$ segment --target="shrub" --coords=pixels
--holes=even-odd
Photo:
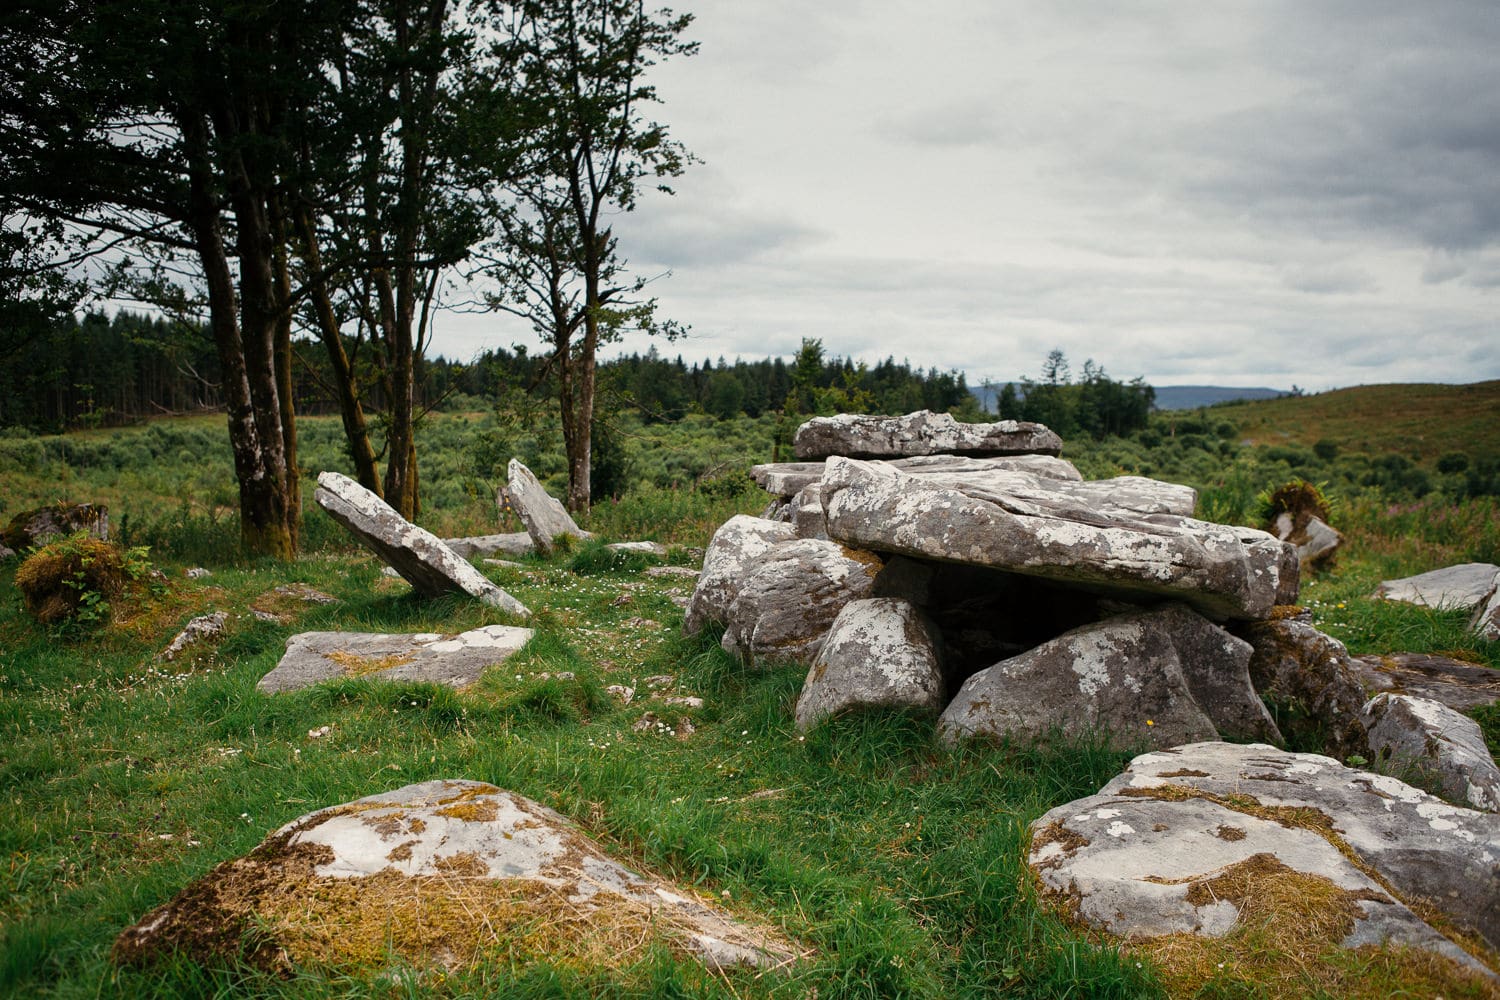
[[[126,549],[114,543],[99,540],[85,533],[79,533],[42,547],[26,559],[16,571],[15,582],[23,596],[28,612],[44,624],[54,624],[68,620],[99,625],[109,619],[111,601],[144,579],[149,572],[145,548]]]
[[[1295,478],[1258,498],[1258,512],[1264,525],[1270,527],[1282,513],[1291,514],[1294,531],[1303,528],[1314,517],[1330,523],[1332,515],[1332,503],[1325,492],[1327,484],[1315,485],[1299,478]]]

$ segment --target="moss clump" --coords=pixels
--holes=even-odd
[[[108,621],[111,613],[110,602],[118,598],[144,579],[149,572],[144,549],[125,549],[114,543],[99,540],[85,533],[80,533],[42,547],[26,559],[16,571],[15,582],[23,597],[27,611],[41,623],[50,625],[72,620],[99,624]]]
[[[1290,515],[1292,522],[1292,535],[1302,531],[1314,517],[1331,524],[1333,503],[1326,493],[1324,487],[1310,483],[1300,478],[1294,478],[1273,490],[1258,497],[1259,514],[1265,528],[1274,533],[1275,520],[1283,514]]]

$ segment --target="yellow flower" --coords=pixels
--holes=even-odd
[[[1149,719],[1147,720],[1146,721],[1146,725],[1149,726],[1154,726],[1154,721]]]

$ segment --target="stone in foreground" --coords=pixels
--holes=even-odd
[[[1368,734],[1371,759],[1380,762],[1385,770],[1411,768],[1435,785],[1447,801],[1490,812],[1500,812],[1500,771],[1488,750],[1481,729],[1475,721],[1433,700],[1382,692],[1365,704],[1362,715]]]
[[[1205,798],[1236,808],[1249,807],[1282,818],[1324,816],[1312,825],[1335,832],[1354,854],[1406,901],[1423,900],[1494,947],[1500,944],[1500,816],[1452,805],[1390,777],[1349,768],[1326,756],[1280,751],[1265,745],[1235,745],[1215,742],[1184,746],[1135,757],[1126,772],[1103,787],[1096,798],[1111,800]],[[1068,815],[1067,806],[1050,816]]]
[[[876,463],[837,458],[828,461],[822,491],[828,537],[852,547],[1008,571],[1135,598],[1174,598],[1186,601],[1210,618],[1259,619],[1296,587],[1297,569],[1294,550],[1265,532],[1210,523],[1170,513],[1139,514],[1097,499],[1088,500],[1059,492],[1057,486],[1108,491],[1109,482],[1065,483],[1010,472],[1015,482],[1002,491],[974,487],[948,488]]]
[[[440,596],[445,593],[462,592],[519,617],[529,616],[529,610],[513,597],[487,579],[471,564],[450,549],[432,533],[407,521],[379,497],[348,477],[334,472],[324,472],[319,476],[315,499],[329,514],[408,581],[417,592],[426,596]]]
[[[560,501],[548,495],[533,473],[521,461],[512,458],[508,466],[508,494],[512,505],[524,524],[537,552],[549,556],[559,539],[567,535],[584,540],[592,536],[579,528]]]
[[[1452,566],[1405,578],[1382,582],[1372,596],[1437,608],[1473,608],[1483,603],[1495,589],[1500,566],[1488,563],[1470,563]]]
[[[1072,630],[1033,649],[973,674],[940,716],[939,731],[949,741],[968,736],[1043,738],[1055,732],[1074,737],[1106,731],[1115,745],[1146,743],[1160,748],[1219,736],[1213,716],[1196,698],[1191,672],[1200,673],[1205,703],[1218,699],[1213,708],[1235,731],[1279,734],[1250,687],[1247,669],[1250,649],[1184,607],[1171,605],[1155,611],[1121,615]],[[1228,650],[1216,660],[1215,650]]]
[[[1007,420],[991,423],[959,423],[949,414],[923,410],[896,417],[849,414],[813,418],[800,426],[794,436],[795,457],[805,460],[841,456],[861,458],[892,458],[941,454],[975,456],[1032,454],[1059,455],[1062,443],[1057,434],[1040,424]]]
[[[337,678],[364,677],[381,680],[441,683],[459,689],[476,682],[486,667],[500,663],[521,649],[534,633],[531,629],[499,625],[492,625],[453,635],[433,633],[393,634],[337,632],[308,632],[292,636],[279,663],[257,683],[257,690],[268,694],[296,690]]]
[[[391,963],[467,969],[489,955],[608,967],[629,964],[652,942],[697,959],[712,969],[783,966],[799,957],[796,947],[770,929],[741,922],[687,889],[642,876],[611,859],[562,815],[519,795],[476,781],[437,781],[416,784],[309,814],[281,827],[248,856],[226,862],[118,936],[112,957],[121,964],[142,964],[180,952],[200,960],[243,956],[257,966],[287,973],[309,965],[339,968],[377,968]]]
[[[865,708],[900,707],[935,714],[942,708],[944,691],[937,629],[925,614],[908,601],[897,598],[872,598],[850,602],[838,613],[810,670],[795,708],[796,726],[806,732],[826,717]]]

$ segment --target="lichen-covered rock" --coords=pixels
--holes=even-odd
[[[744,515],[735,515],[718,528],[706,551],[698,581],[686,611],[684,627],[685,634],[694,635],[708,622],[725,623],[729,608],[743,581],[760,558],[776,545],[793,539],[795,535],[792,525]]]
[[[592,536],[579,528],[560,501],[548,495],[535,476],[523,463],[513,457],[508,464],[508,494],[510,502],[524,524],[537,552],[545,555],[550,554],[560,538],[568,536],[584,540]]]
[[[1495,589],[1500,573],[1500,566],[1488,563],[1469,563],[1447,567],[1410,577],[1382,582],[1374,593],[1375,597],[1422,605],[1433,608],[1473,608],[1484,602]]]
[[[927,477],[939,477],[981,482],[988,473],[1018,471],[1045,478],[1075,481],[1082,481],[1082,476],[1070,462],[1054,456],[1042,455],[1020,455],[980,458],[938,454],[886,460],[882,463],[908,474]],[[822,460],[810,462],[770,463],[753,466],[749,472],[753,480],[774,497],[790,498],[812,483],[820,482],[827,464]]]
[[[1489,594],[1475,606],[1475,613],[1468,627],[1482,638],[1491,641],[1500,641],[1500,574],[1496,578]]]
[[[862,708],[901,707],[936,714],[943,706],[943,678],[940,660],[940,638],[934,625],[915,605],[897,598],[875,598],[852,601],[838,613],[810,670],[795,709],[796,725],[806,731],[825,718]]]
[[[1284,825],[1311,830],[1353,856],[1375,873],[1406,903],[1418,901],[1437,909],[1461,927],[1476,932],[1493,947],[1500,945],[1500,816],[1452,805],[1390,777],[1349,768],[1326,756],[1281,751],[1265,745],[1238,745],[1215,742],[1189,745],[1142,755],[1093,797],[1054,810],[1036,823],[1036,831],[1088,809],[1113,808],[1132,800],[1152,800],[1165,807],[1176,801],[1202,799]],[[1141,844],[1143,831],[1130,822],[1132,842]],[[1165,862],[1170,849],[1160,843],[1151,849]],[[1181,852],[1190,855],[1198,841],[1186,841]]]
[[[238,957],[264,969],[287,972],[307,966],[370,970],[394,963],[462,970],[498,953],[511,961],[537,960],[609,968],[632,959],[643,942],[656,942],[716,969],[781,965],[796,959],[800,950],[769,927],[739,921],[690,890],[640,875],[613,860],[562,815],[520,795],[481,782],[436,780],[408,786],[303,816],[277,830],[249,855],[222,864],[117,937],[112,956],[117,963],[139,965],[181,954],[199,961]]]
[[[1256,741],[1282,745],[1283,737],[1251,682],[1249,666],[1253,653],[1251,645],[1201,617],[1184,605],[1165,605],[1151,613],[1151,618],[1168,632],[1193,699],[1208,717],[1221,737],[1240,742]]]
[[[939,718],[939,732],[949,741],[968,736],[1043,738],[1056,731],[1067,737],[1105,731],[1117,746],[1145,744],[1162,747],[1217,737],[1212,719],[1195,700],[1172,634],[1182,615],[1176,611],[1125,614],[1077,628],[1037,647],[975,673],[963,685]]]
[[[1403,695],[1383,693],[1372,698],[1363,708],[1362,719],[1367,731],[1371,759],[1397,771],[1411,768],[1437,787],[1448,801],[1480,810],[1500,813],[1500,771],[1489,751],[1477,722],[1435,701]]]
[[[830,541],[811,539],[797,539],[775,546],[756,559],[727,609],[722,647],[751,665],[778,662],[812,663],[836,615],[848,602],[870,596],[883,564],[879,557],[867,552],[851,550]]]
[[[1311,906],[1322,910],[1323,946],[1397,945],[1429,950],[1480,973],[1484,967],[1417,914],[1433,904],[1454,920],[1494,941],[1500,885],[1500,824],[1496,817],[1452,807],[1393,779],[1348,769],[1327,757],[1283,752],[1268,746],[1207,742],[1141,755],[1095,795],[1057,807],[1034,822],[1029,862],[1047,889],[1083,921],[1126,938],[1149,938],[1181,932],[1218,938],[1231,932],[1243,917],[1285,905],[1300,913]]]
[[[500,554],[515,556],[528,555],[536,549],[529,532],[518,532],[444,539],[444,544],[462,558],[467,559],[490,557]]]
[[[228,618],[227,612],[217,611],[191,619],[158,657],[169,663],[192,647],[216,640],[223,636]]]
[[[11,549],[18,551],[43,545],[52,540],[82,531],[101,541],[109,541],[109,523],[107,506],[103,504],[59,502],[19,513],[12,517],[0,536],[0,542]]]
[[[513,597],[487,579],[470,563],[456,554],[432,533],[407,521],[379,497],[348,477],[331,471],[319,475],[315,499],[318,504],[412,585],[417,592],[427,596],[437,596],[453,592],[465,593],[509,613],[522,617],[529,615],[528,609]]]
[[[1273,718],[1292,747],[1318,750],[1343,758],[1366,753],[1367,741],[1360,713],[1366,699],[1365,690],[1343,644],[1304,621],[1286,618],[1241,624],[1236,632],[1254,647],[1249,668],[1252,686],[1273,705]]]
[[[822,482],[813,482],[801,490],[787,503],[785,520],[792,524],[797,537],[827,540],[825,517],[821,498]]]
[[[796,457],[803,460],[839,456],[863,458],[886,458],[942,454],[983,456],[1027,454],[1057,455],[1061,449],[1061,439],[1044,425],[1011,420],[973,424],[959,423],[949,414],[923,410],[897,417],[850,414],[814,418],[799,426],[793,441]]]
[[[822,491],[829,537],[852,547],[999,569],[1127,596],[1182,599],[1210,618],[1260,619],[1272,609],[1281,586],[1286,546],[1265,532],[1215,524],[1168,513],[1138,514],[1092,499],[1060,492],[1059,486],[1093,489],[1106,496],[1109,483],[1066,484],[1010,472],[1015,482],[1004,492],[973,487],[947,488],[875,463],[836,458],[828,461]]]
[[[340,632],[307,632],[292,636],[279,663],[257,683],[257,689],[267,694],[304,688],[328,680],[347,677],[369,677],[380,680],[442,683],[459,689],[475,682],[486,667],[500,663],[521,649],[534,633],[531,629],[493,624],[454,635],[435,633],[399,634]]]

